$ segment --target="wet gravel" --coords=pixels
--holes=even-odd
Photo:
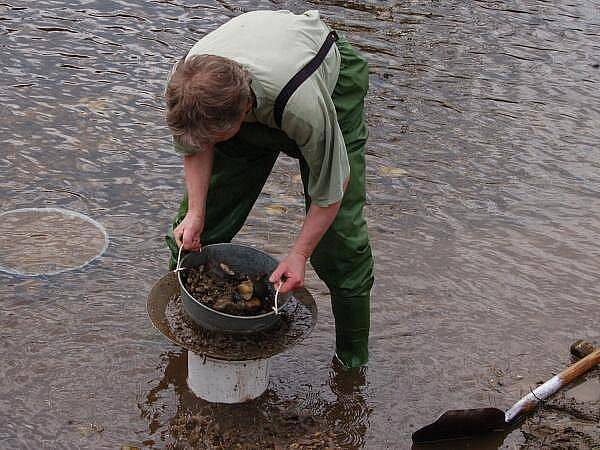
[[[561,392],[543,405],[538,414],[526,421],[521,430],[525,439],[524,443],[520,446],[521,450],[555,449],[560,450],[600,450],[600,401],[596,400],[581,401],[569,396],[568,392]],[[600,368],[588,375],[587,380],[600,379]]]
[[[189,350],[201,355],[205,355],[227,359],[253,359],[266,358],[281,352],[306,336],[313,326],[313,312],[306,306],[292,297],[280,312],[280,319],[272,328],[255,333],[247,334],[240,334],[226,333],[204,329],[195,324],[187,315],[183,307],[183,303],[180,296],[177,294],[172,296],[165,310],[165,315],[172,334]]]
[[[237,316],[256,316],[270,312],[274,304],[275,291],[272,284],[268,282],[268,274],[264,273],[253,275],[233,272],[227,265],[210,260],[207,264],[184,270],[182,277],[186,290],[193,298],[214,310]]]
[[[257,415],[257,423],[253,426],[249,427],[238,424],[238,426],[222,427],[214,417],[203,415],[195,415],[188,417],[178,417],[171,426],[170,430],[176,442],[167,448],[184,450],[193,449],[286,449],[318,450],[339,448],[335,446],[335,434],[331,431],[323,431],[324,426],[320,418],[300,413],[288,406],[279,407],[277,414],[269,415]],[[234,416],[236,411],[232,409]]]

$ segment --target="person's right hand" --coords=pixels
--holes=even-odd
[[[172,231],[177,244],[180,248],[183,244],[183,249],[193,251],[200,251],[201,245],[200,236],[204,226],[204,217],[201,217],[188,211],[182,222]]]

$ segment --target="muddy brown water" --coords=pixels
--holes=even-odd
[[[198,446],[218,446],[234,435],[247,444],[292,443],[321,432],[328,445],[349,448],[410,448],[410,433],[447,409],[492,405],[505,409],[539,380],[546,379],[569,362],[568,347],[575,338],[598,339],[599,304],[600,158],[600,2],[484,1],[239,1],[50,1],[4,0],[0,5],[0,210],[50,206],[80,211],[104,224],[112,240],[106,253],[86,268],[49,277],[27,278],[0,273],[0,448],[117,448],[123,444],[147,448],[175,447],[191,440]],[[369,61],[371,86],[367,107],[371,135],[367,151],[368,216],[376,263],[376,282],[373,292],[371,356],[369,368],[351,376],[332,367],[333,323],[326,290],[311,270],[306,280],[320,307],[319,323],[311,336],[293,350],[274,358],[270,388],[261,400],[232,408],[195,400],[185,385],[185,353],[154,331],[145,313],[145,299],[154,282],[165,273],[167,256],[162,235],[175,210],[183,186],[181,160],[170,150],[168,130],[163,122],[161,94],[168,69],[199,38],[238,13],[259,8],[302,10],[317,8],[363,52]],[[282,258],[303,216],[300,176],[294,160],[281,158],[238,239]],[[490,443],[489,448],[514,448],[525,441],[521,430]],[[193,416],[202,429],[185,422]]]

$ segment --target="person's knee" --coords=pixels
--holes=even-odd
[[[367,239],[364,244],[345,249],[343,245],[335,245],[322,250],[316,251],[311,258],[311,262],[320,279],[324,281],[332,293],[338,293],[341,297],[354,296],[360,296],[369,294],[374,281],[373,270],[373,261],[371,249]]]

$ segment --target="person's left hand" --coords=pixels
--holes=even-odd
[[[268,280],[273,283],[274,283],[276,288],[279,287],[279,293],[285,293],[303,287],[304,283],[305,271],[307,259],[305,256],[299,253],[291,252],[277,267]]]

